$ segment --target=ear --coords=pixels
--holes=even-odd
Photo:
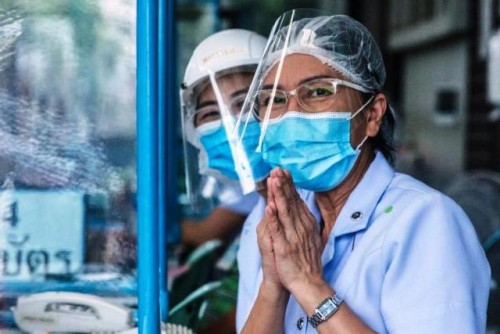
[[[373,99],[373,101],[370,105],[367,110],[367,121],[366,136],[371,137],[375,137],[378,133],[380,129],[381,123],[382,125],[382,120],[387,108],[387,101],[385,95],[381,93],[377,93]]]

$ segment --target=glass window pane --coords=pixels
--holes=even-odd
[[[8,317],[8,311],[19,295],[41,291],[75,291],[113,298],[135,298],[136,236],[135,85],[136,57],[135,0],[69,0],[47,1],[1,0],[0,5],[0,285],[0,316]]]

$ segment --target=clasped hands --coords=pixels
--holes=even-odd
[[[264,217],[257,227],[257,237],[262,258],[263,276],[263,281],[279,289],[286,289],[289,293],[299,292],[304,285],[315,285],[322,282],[322,266],[321,262],[322,244],[318,225],[306,204],[300,197],[293,183],[292,177],[289,172],[278,167],[272,170],[267,180],[267,204]]]

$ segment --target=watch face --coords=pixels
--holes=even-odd
[[[318,309],[319,313],[319,315],[323,318],[327,317],[329,314],[335,310],[337,306],[335,305],[331,299],[329,299],[323,303]]]

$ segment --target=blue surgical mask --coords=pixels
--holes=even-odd
[[[237,180],[239,179],[235,169],[233,158],[229,144],[224,126],[222,125],[221,121],[215,121],[200,126],[196,129],[196,133],[200,141],[206,152],[207,156],[206,166],[201,166],[202,171],[203,170],[209,169],[218,171],[223,175],[233,180]]]
[[[221,121],[214,121],[198,127],[196,132],[206,152],[207,156],[206,166],[202,169],[209,169],[216,170],[228,178],[235,180],[239,179],[236,171],[234,162],[226,132]],[[268,175],[271,168],[268,164],[263,161],[260,153],[255,152],[259,140],[260,130],[259,124],[254,120],[246,124],[242,141],[248,161],[252,170],[252,176],[255,181],[259,181]]]
[[[290,171],[296,186],[311,191],[326,191],[334,188],[344,180],[352,169],[359,155],[361,146],[367,138],[366,136],[356,149],[353,149],[350,143],[350,128],[351,118],[364,108],[364,106],[355,113],[345,112],[327,112],[315,113],[287,112],[281,118],[269,122],[263,141],[263,157],[273,168],[279,166]]]
[[[244,126],[242,138],[242,142],[246,152],[252,172],[253,178],[255,181],[259,181],[263,179],[268,176],[271,169],[271,166],[264,161],[260,152],[255,152],[258,145],[261,131],[259,123],[254,119],[250,119]]]

